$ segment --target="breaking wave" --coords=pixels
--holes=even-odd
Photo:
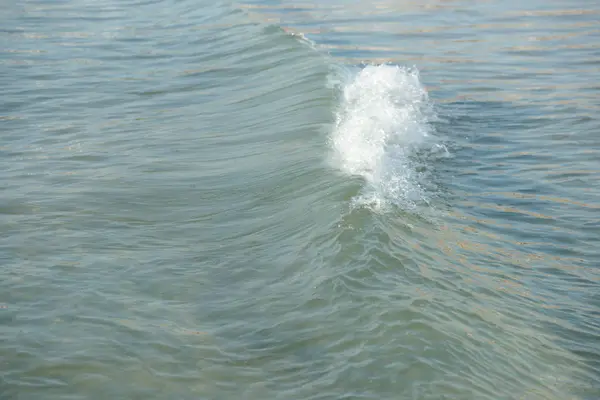
[[[390,65],[369,65],[355,73],[347,72],[337,83],[341,97],[331,138],[334,164],[343,172],[349,175],[362,177],[367,183],[362,193],[353,200],[355,204],[369,206],[378,209],[393,204],[406,208],[412,208],[428,200],[424,173],[427,169],[422,166],[417,157],[418,152],[426,145],[431,149],[446,151],[444,147],[436,143],[430,122],[435,116],[427,92],[421,83],[417,69]]]

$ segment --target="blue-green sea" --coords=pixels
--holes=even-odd
[[[239,0],[0,0],[0,400],[158,400],[385,400],[600,400],[600,2],[595,0],[372,0]]]

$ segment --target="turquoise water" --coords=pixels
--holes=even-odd
[[[592,1],[360,1],[287,2],[260,0],[239,3],[180,0],[128,1],[3,1],[0,16],[0,180],[0,399],[600,399],[600,80],[600,3]]]

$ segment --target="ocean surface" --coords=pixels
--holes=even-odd
[[[251,0],[238,2],[198,0],[1,0],[0,13],[0,400],[158,399],[333,400],[351,399],[596,400],[600,398],[600,2],[595,0],[447,0],[301,1]]]

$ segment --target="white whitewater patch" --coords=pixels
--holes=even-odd
[[[391,203],[405,208],[412,208],[422,202],[428,203],[427,193],[422,182],[423,176],[414,158],[415,152],[427,144],[431,150],[432,129],[429,122],[434,116],[427,92],[420,81],[418,70],[389,65],[370,65],[338,82],[341,89],[341,98],[339,108],[336,113],[336,122],[331,137],[334,164],[347,175],[363,177],[366,183],[365,190],[353,201],[357,205],[369,206],[379,211]],[[445,147],[434,144],[434,146],[446,151]]]

